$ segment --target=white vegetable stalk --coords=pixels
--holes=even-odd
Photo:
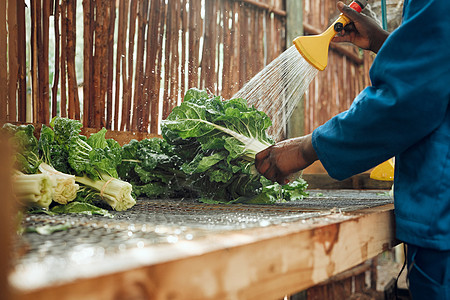
[[[54,201],[60,204],[66,204],[72,201],[76,198],[79,186],[75,181],[75,176],[63,173],[58,171],[51,166],[45,163],[41,163],[39,166],[39,170],[42,174],[46,174],[52,179],[53,183],[53,193],[52,197]]]
[[[52,188],[53,184],[51,179],[48,175],[44,174],[24,174],[20,173],[14,176],[13,181],[14,188],[15,194],[18,200],[25,205],[36,206],[43,208],[48,208],[52,201]]]
[[[76,177],[76,181],[87,186],[92,188],[96,190],[100,193],[100,197],[109,205],[116,211],[124,211],[130,208],[136,204],[135,199],[131,196],[132,189],[132,185],[127,182],[114,178],[104,174],[101,180],[93,180],[86,176],[80,177]]]

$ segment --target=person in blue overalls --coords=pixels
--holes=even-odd
[[[407,257],[409,288],[413,299],[450,299],[450,75],[450,0],[405,0],[402,24],[389,35],[367,16],[357,13],[341,2],[337,6],[352,22],[353,30],[346,28],[340,37],[334,37],[336,42],[349,41],[362,48],[374,51],[377,55],[370,70],[371,86],[366,87],[355,99],[350,108],[334,117],[308,135],[279,142],[257,154],[255,164],[259,172],[269,179],[282,184],[286,183],[289,175],[302,169],[319,159],[332,178],[341,180],[369,169],[395,156],[394,198],[396,225],[396,237],[407,245]]]

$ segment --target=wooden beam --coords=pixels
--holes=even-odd
[[[6,18],[7,14],[7,10],[6,1],[2,0],[0,3],[0,71],[1,69],[0,76],[0,121],[6,121],[7,117],[8,90],[7,55],[7,44],[8,46],[7,37],[8,37],[6,25],[7,23]]]
[[[395,245],[393,204],[347,214],[337,213],[314,219],[309,222],[296,221],[278,225],[221,233],[216,231],[204,237],[188,241],[132,249],[112,257],[106,257],[100,261],[68,268],[54,280],[59,282],[50,282],[45,276],[33,277],[33,288],[28,283],[21,285],[21,281],[12,281],[23,288],[17,290],[18,299],[122,299],[126,298],[159,299],[188,299],[194,297],[198,299],[279,299],[288,294],[292,294],[317,284],[333,276],[362,263]],[[23,278],[18,270],[11,278]]]
[[[283,10],[275,8],[274,6],[261,2],[253,0],[236,0],[254,6],[267,11],[270,13],[274,13],[276,15],[282,16],[286,16],[287,14],[287,12]]]
[[[2,193],[2,208],[0,211],[0,239],[1,243],[0,252],[0,283],[1,299],[11,299],[10,288],[8,281],[8,276],[12,266],[12,261],[11,256],[13,247],[13,234],[16,229],[12,216],[17,216],[17,213],[13,196],[12,185],[12,179],[13,163],[12,150],[7,136],[0,133],[0,189]]]
[[[23,0],[21,0],[16,2],[17,6],[17,15],[18,37],[18,62],[19,66],[18,75],[18,121],[25,122],[26,120],[27,106],[26,67],[26,46],[25,13],[25,4]]]
[[[290,12],[287,16],[286,27],[286,44],[288,48],[293,45],[292,41],[297,37],[303,35],[303,0],[286,0],[286,10]],[[305,100],[303,96],[294,109],[290,118],[288,122],[287,128],[287,132],[286,137],[289,138],[305,135]]]
[[[308,188],[311,189],[379,189],[390,190],[392,186],[393,182],[391,181],[380,181],[371,179],[369,173],[364,173],[358,174],[346,179],[341,181],[333,179],[327,174],[307,174],[303,173],[302,178],[308,182]]]

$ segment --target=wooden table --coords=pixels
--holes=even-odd
[[[296,293],[321,282],[332,276],[355,266],[379,254],[395,245],[393,203],[371,208],[348,212],[330,210],[321,216],[308,219],[291,220],[277,224],[260,224],[260,226],[235,230],[210,230],[203,228],[198,228],[202,233],[197,238],[174,241],[149,246],[141,245],[110,255],[105,255],[98,259],[90,259],[83,263],[83,255],[89,256],[89,248],[71,254],[80,256],[81,264],[69,264],[65,269],[41,270],[39,264],[23,265],[15,270],[10,277],[17,299],[84,299],[280,299],[285,295]]]

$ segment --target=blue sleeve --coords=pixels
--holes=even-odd
[[[312,141],[319,158],[330,175],[337,179],[343,179],[366,170],[404,151],[434,131],[443,121],[449,104],[450,92],[450,16],[450,1],[446,0],[427,1],[423,0],[406,0],[402,25],[390,35],[379,52],[370,70],[372,85],[363,90],[355,99],[349,110],[336,116],[313,132]]]

